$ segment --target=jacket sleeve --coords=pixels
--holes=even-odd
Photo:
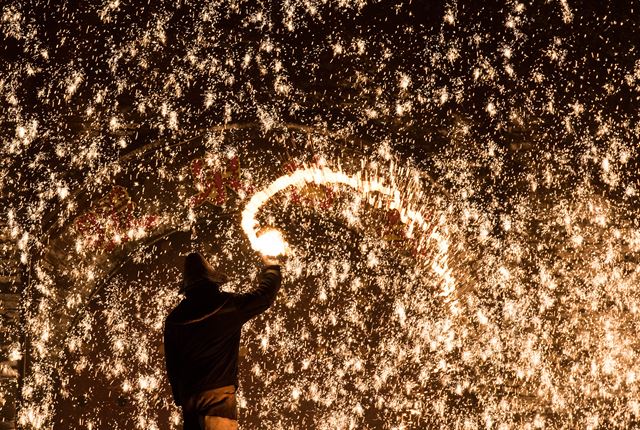
[[[264,268],[259,276],[258,286],[249,293],[239,294],[236,299],[236,305],[244,320],[247,321],[268,309],[273,303],[280,288],[282,276],[281,275],[280,266],[276,265],[272,265]]]
[[[180,367],[179,360],[177,356],[177,352],[171,340],[171,337],[167,330],[165,322],[164,337],[164,350],[166,370],[171,387],[173,399],[176,406],[181,406],[182,403],[179,392],[179,371]]]

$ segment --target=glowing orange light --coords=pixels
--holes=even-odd
[[[258,236],[255,245],[256,249],[262,254],[266,256],[270,256],[274,257],[286,254],[287,245],[280,231],[276,229],[269,229]]]

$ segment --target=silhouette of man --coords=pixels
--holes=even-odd
[[[182,407],[184,422],[184,430],[234,430],[238,429],[236,399],[235,395],[238,384],[238,359],[242,324],[266,310],[273,304],[281,283],[280,261],[272,257],[263,257],[264,266],[260,274],[257,287],[249,293],[237,294],[221,291],[220,286],[228,280],[226,275],[213,269],[200,253],[191,253],[185,258],[182,292],[186,296],[167,317],[164,328],[164,344],[166,367],[175,404]]]

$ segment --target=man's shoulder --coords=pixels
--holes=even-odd
[[[222,296],[224,297],[224,303],[220,311],[227,311],[225,312],[231,311],[237,307],[238,301],[243,297],[243,293],[230,292],[222,292]]]
[[[227,306],[228,299],[227,295],[223,293],[216,296],[214,300],[204,302],[187,298],[181,302],[170,312],[165,320],[165,327],[170,326],[182,326],[200,322],[217,313]]]

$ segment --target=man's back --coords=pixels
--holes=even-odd
[[[176,404],[181,405],[190,397],[198,393],[223,386],[238,385],[238,356],[242,324],[264,311],[273,303],[281,282],[279,266],[268,266],[261,272],[258,288],[246,294],[236,294],[219,291],[219,286],[208,280],[202,280],[190,288],[186,298],[170,313],[165,323],[165,355],[168,374]]]

